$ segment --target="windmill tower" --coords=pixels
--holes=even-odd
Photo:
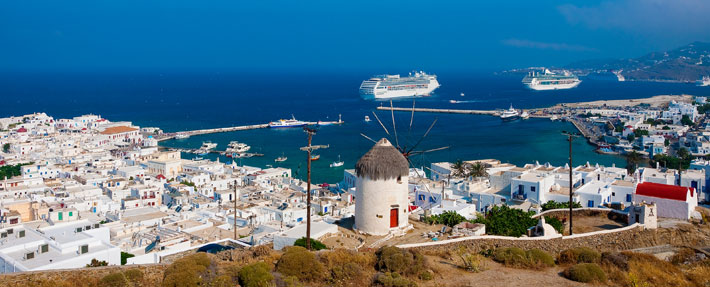
[[[408,185],[409,163],[399,150],[392,145],[387,139],[383,138],[374,145],[356,164],[356,196],[354,229],[360,232],[373,235],[385,235],[391,232],[409,228],[408,217]]]

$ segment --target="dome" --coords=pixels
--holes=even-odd
[[[366,177],[375,180],[387,180],[409,175],[409,165],[407,160],[387,139],[382,138],[364,155],[359,160],[356,165],[356,173],[358,177]]]

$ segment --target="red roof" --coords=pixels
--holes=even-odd
[[[690,190],[690,196],[693,197],[694,189],[686,187],[671,185],[661,184],[649,182],[644,182],[637,185],[636,190],[636,194],[640,195],[660,198],[683,201],[686,201],[688,193],[688,190]]]
[[[18,133],[27,132],[27,131],[28,130],[23,127],[22,127],[18,129],[17,130]]]
[[[160,180],[165,179],[167,178],[163,175],[161,174],[157,175],[156,178]]]

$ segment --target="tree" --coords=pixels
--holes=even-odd
[[[633,142],[635,138],[634,134],[629,134],[627,137],[627,139],[629,142]]]
[[[569,208],[569,202],[565,201],[566,202],[559,202],[551,200],[541,205],[543,211],[554,209],[565,209]],[[573,202],[572,207],[575,208],[582,208],[581,204],[577,202]]]
[[[670,143],[669,139],[665,139],[664,142],[664,146],[668,147],[670,144]]]
[[[531,217],[535,213],[531,211],[526,212],[520,209],[515,209],[504,205],[502,206],[495,206],[489,211],[485,217],[479,217],[474,220],[475,223],[481,223],[485,225],[487,234],[519,237],[526,234],[528,228],[536,225],[538,220]]]
[[[10,143],[5,143],[3,146],[3,151],[4,153],[8,153],[10,149],[11,145]]]
[[[681,124],[687,126],[693,126],[694,124],[694,123],[690,118],[688,115],[683,115],[681,119]]]
[[[462,160],[458,160],[453,164],[452,169],[452,175],[455,177],[466,177],[468,173],[467,170],[466,165]]]
[[[482,163],[477,161],[478,162],[476,162],[469,166],[469,175],[473,177],[484,177],[488,175],[485,167]]]
[[[638,152],[634,151],[633,151],[627,155],[626,160],[626,164],[627,164],[626,168],[629,173],[629,174],[633,174],[635,171],[639,162],[641,161],[641,156]]]

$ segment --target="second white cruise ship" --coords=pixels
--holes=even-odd
[[[366,99],[381,99],[402,97],[423,96],[427,96],[440,86],[438,81],[436,75],[430,75],[422,71],[420,71],[405,77],[400,77],[400,75],[384,75],[376,76],[367,80],[363,81],[360,87],[360,95]]]
[[[566,71],[561,74],[557,74],[545,69],[543,74],[533,71],[523,78],[522,83],[532,90],[547,90],[570,89],[576,87],[581,81],[578,77]]]

